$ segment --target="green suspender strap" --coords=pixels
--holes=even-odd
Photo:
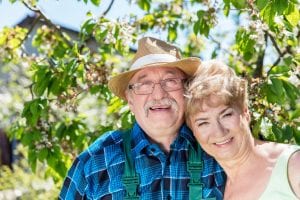
[[[199,144],[198,143],[196,151],[191,145],[189,148],[189,159],[187,163],[187,170],[190,174],[190,183],[188,184],[189,190],[189,199],[192,200],[198,200],[203,199],[202,196],[203,183],[201,181],[201,173],[203,169],[203,162],[201,156],[201,148]],[[213,200],[216,198],[209,198],[205,200]]]
[[[124,173],[122,179],[122,181],[125,187],[126,193],[124,200],[138,200],[139,198],[138,191],[138,187],[140,183],[139,177],[135,170],[134,163],[132,158],[131,149],[131,132],[132,131],[128,130],[122,133],[123,141],[123,147],[125,155],[125,168]]]

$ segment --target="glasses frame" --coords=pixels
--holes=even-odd
[[[154,89],[156,84],[159,84],[162,89],[166,92],[169,92],[179,90],[184,88],[184,82],[187,80],[184,78],[167,78],[169,79],[160,80],[159,82],[147,81],[148,82],[152,84],[151,90],[148,91],[150,92],[139,92],[135,89],[138,87],[143,84],[145,83],[143,82],[139,82],[131,84],[128,85],[128,89],[133,91],[136,95],[148,95],[153,93]],[[178,83],[182,82],[181,83],[181,86],[179,88],[171,89],[166,89],[166,85],[165,83],[170,80],[174,80]]]

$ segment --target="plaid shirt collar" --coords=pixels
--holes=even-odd
[[[133,142],[133,149],[136,155],[140,155],[143,150],[153,144],[147,139],[146,134],[142,129],[136,121],[131,131]],[[180,128],[178,137],[174,141],[171,146],[172,149],[188,149],[188,145],[192,145],[195,149],[196,141],[190,129],[184,124],[180,127]]]

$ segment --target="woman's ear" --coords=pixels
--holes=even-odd
[[[251,116],[249,110],[247,106],[245,106],[244,110],[243,108],[243,113],[245,117],[249,124],[251,121]]]

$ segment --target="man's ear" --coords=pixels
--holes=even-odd
[[[125,91],[125,96],[129,107],[130,109],[131,111],[132,109],[133,101],[132,96],[128,90]]]

